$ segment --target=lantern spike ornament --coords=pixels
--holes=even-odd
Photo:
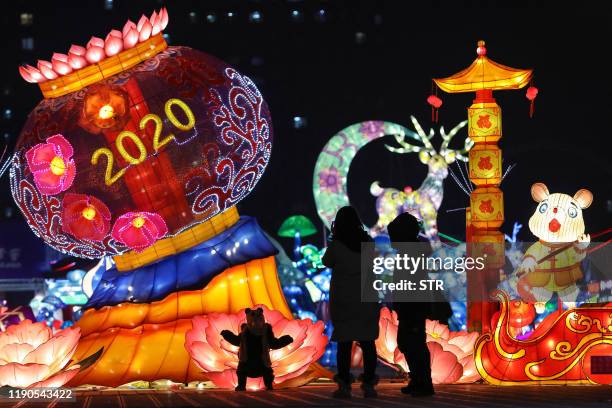
[[[44,98],[28,117],[11,159],[10,180],[13,197],[33,232],[58,251],[85,258],[113,257],[113,261],[98,269],[90,280],[90,297],[78,325],[83,335],[74,356],[79,360],[104,347],[104,353],[96,363],[73,378],[70,385],[89,384],[116,386],[138,380],[168,379],[180,383],[206,378],[183,347],[193,316],[211,313],[229,313],[262,304],[291,320],[292,316],[279,284],[274,257],[277,251],[252,217],[239,216],[235,205],[250,193],[262,175],[271,155],[272,133],[270,113],[261,93],[250,79],[214,57],[186,47],[168,47],[162,34],[168,23],[168,12],[163,9],[135,22],[128,21],[121,30],[112,30],[106,37],[92,37],[85,47],[72,45],[67,54],[54,54],[50,62],[40,61],[38,69],[28,65],[18,69],[25,80],[39,85]],[[292,383],[300,385],[322,372],[315,366],[302,372]]]
[[[486,284],[485,280],[499,280],[499,268],[504,264],[504,236],[499,230],[504,221],[503,194],[499,187],[504,175],[502,171],[502,153],[497,144],[502,135],[501,109],[497,104],[493,96],[493,91],[504,90],[516,90],[526,86],[530,83],[533,73],[532,69],[517,69],[502,65],[488,58],[485,42],[481,40],[477,45],[477,57],[469,67],[449,77],[434,79],[435,84],[442,90],[448,93],[476,92],[476,97],[468,110],[468,134],[475,144],[469,152],[469,179],[477,187],[470,192],[470,207],[466,212],[466,240],[476,245],[468,245],[468,249],[474,257],[484,255],[483,250],[488,251],[486,269],[468,281],[468,292],[481,291],[485,287],[497,287],[493,283]],[[494,305],[487,302],[475,302],[468,307],[468,330],[488,332]],[[489,294],[474,294],[473,298],[487,299]]]

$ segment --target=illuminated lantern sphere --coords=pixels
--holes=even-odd
[[[248,78],[218,59],[187,47],[168,47],[160,32],[168,22],[167,13],[163,10],[138,26],[129,20],[122,31],[114,30],[104,40],[94,37],[86,47],[72,46],[68,54],[54,54],[51,62],[40,61],[38,68],[30,66],[21,67],[20,72],[26,81],[38,83],[45,97],[30,114],[18,140],[10,172],[13,197],[33,231],[55,249],[78,256],[93,258],[121,254],[130,250],[142,251],[161,238],[173,236],[222,212],[242,200],[254,187],[267,166],[272,146],[271,121],[268,108],[255,84]]]

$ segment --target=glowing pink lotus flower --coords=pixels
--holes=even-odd
[[[134,47],[138,42],[138,32],[136,29],[135,24],[134,27],[130,27],[127,32],[123,35],[123,45],[124,49],[128,49]]]
[[[135,23],[134,23],[130,20],[128,20],[125,24],[122,30],[122,33],[124,37],[125,37],[129,30],[132,29],[136,30],[137,28]]]
[[[70,360],[75,351],[80,335],[80,328],[68,328],[60,331],[53,335],[51,329],[43,323],[33,323],[29,320],[24,320],[18,324],[9,326],[5,332],[0,333],[0,386],[7,386],[24,388],[43,387],[61,387],[76,375],[79,371],[80,366],[74,365],[67,369],[62,370]]]
[[[84,47],[73,44],[70,48],[68,54],[71,55],[71,54],[77,56],[85,56],[86,52],[86,48]]]
[[[104,40],[98,37],[92,36],[88,43],[87,42],[87,47],[88,49],[92,47],[104,47]]]
[[[437,321],[426,320],[427,345],[431,356],[432,379],[434,384],[467,383],[474,382],[481,378],[476,369],[473,354],[474,344],[478,336],[478,332],[450,332],[447,326]],[[407,362],[404,356],[397,347],[397,333],[398,321],[396,312],[383,308],[380,315],[380,334],[376,342],[378,357],[386,364],[405,373],[409,371]]]
[[[85,59],[90,63],[95,63],[100,61],[106,57],[104,49],[105,43],[101,38],[96,37],[92,37],[87,44],[87,50],[85,55]]]
[[[68,53],[64,54],[54,53],[50,61],[39,61],[38,68],[27,65],[19,67],[19,73],[27,82],[39,83],[55,79],[91,64],[97,63],[108,57],[116,55],[122,51],[133,47],[139,42],[145,41],[151,37],[161,33],[167,26],[169,19],[167,10],[163,8],[158,12],[154,11],[149,19],[143,14],[137,25],[128,20],[121,31],[112,29],[104,41],[97,37],[92,37],[85,48],[73,44]]]
[[[51,60],[52,65],[53,69],[57,74],[61,75],[65,75],[70,73],[74,70],[71,67],[68,62],[68,56],[64,54],[54,53]]]
[[[139,33],[139,40],[140,42],[145,41],[151,36],[152,28],[152,26],[148,18],[144,15],[142,15],[137,25],[137,29]]]
[[[38,68],[45,78],[50,79],[54,79],[58,77],[57,73],[53,70],[52,63],[48,61],[43,60],[39,60],[37,66]]]
[[[87,50],[83,47],[75,45],[72,45],[68,53],[68,64],[74,69],[79,69],[85,67],[88,63],[85,57]]]
[[[391,366],[397,370],[405,373],[409,371],[407,363],[403,354],[399,351],[397,343],[397,336],[398,324],[397,313],[383,306],[380,313],[379,324],[379,336],[375,341],[378,357],[386,364]]]
[[[68,56],[73,55],[81,57],[84,57],[87,52],[87,48],[83,47],[79,46],[81,45],[72,44],[69,49],[68,52]]]
[[[46,79],[40,71],[34,67],[28,65],[20,66],[19,69],[20,74],[27,82],[34,83],[38,83],[46,81]]]
[[[117,241],[122,243],[132,249],[137,251],[141,251],[154,244],[157,240],[162,238],[169,232],[166,224],[161,216],[155,213],[145,212],[130,212],[123,215],[116,220],[111,233],[112,237]]]
[[[112,56],[117,54],[123,50],[123,41],[122,36],[120,37],[114,36],[112,31],[106,38],[105,43],[104,49],[106,56]],[[116,32],[120,35],[122,33]]]
[[[169,21],[169,16],[166,8],[165,7],[161,9],[159,14],[160,16],[160,20],[161,28],[162,32],[166,27]]]
[[[100,241],[105,238],[110,228],[110,224],[111,214],[108,208],[103,202],[92,196],[81,194],[76,194],[68,193],[63,197],[62,204],[62,230],[67,233],[79,239],[86,239],[94,241]]]
[[[106,40],[108,40],[108,37],[112,36],[113,37],[120,38],[120,40],[123,36],[121,31],[114,29],[112,30],[111,30],[107,36]]]
[[[30,148],[26,153],[26,159],[30,170],[33,174],[35,183],[40,192],[47,195],[54,195],[66,190],[72,185],[76,172],[76,168],[73,158],[73,150],[72,146],[61,134],[57,134],[48,138],[45,143],[38,144]]]
[[[437,321],[426,320],[426,331],[427,341],[437,341],[437,339],[448,339],[450,336],[450,331],[447,325],[441,323]]]
[[[159,15],[154,11],[149,19],[150,22],[152,26],[151,36],[157,35],[161,30],[161,20]]]
[[[244,309],[234,314],[214,313],[202,316],[198,316],[192,319],[193,329],[186,333],[185,346],[191,357],[217,387],[224,388],[234,388],[237,384],[238,348],[226,342],[220,334],[222,330],[229,330],[236,334],[240,332],[241,324],[246,322]],[[266,322],[270,324],[276,337],[287,335],[293,337],[293,342],[284,348],[270,351],[270,356],[275,376],[274,384],[280,384],[291,379],[291,386],[299,386],[298,377],[306,371],[311,363],[315,363],[323,354],[328,340],[323,333],[324,325],[322,321],[314,323],[309,319],[299,320],[288,320],[278,311],[270,310],[262,305],[258,305],[263,309]],[[247,390],[258,390],[264,388],[263,380],[259,378],[247,378]]]

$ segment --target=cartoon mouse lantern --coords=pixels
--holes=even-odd
[[[519,292],[525,300],[534,301],[541,305],[550,299],[555,291],[563,302],[574,302],[578,294],[578,289],[574,283],[584,277],[580,265],[586,254],[586,249],[590,242],[590,235],[585,233],[585,226],[582,211],[590,206],[593,200],[593,195],[589,190],[583,189],[578,190],[573,196],[561,193],[550,194],[545,184],[536,182],[531,188],[532,197],[539,204],[529,221],[529,227],[531,231],[539,240],[530,246],[526,252],[519,268]]]

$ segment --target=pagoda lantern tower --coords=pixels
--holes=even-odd
[[[468,279],[468,330],[488,331],[488,327],[495,305],[487,301],[490,289],[494,288],[499,277],[499,269],[504,265],[504,235],[499,230],[504,221],[503,193],[499,187],[502,179],[502,152],[497,144],[502,136],[501,108],[493,97],[493,91],[520,89],[529,84],[533,73],[531,69],[518,69],[505,66],[488,59],[484,41],[478,41],[477,57],[469,67],[449,77],[434,79],[437,86],[447,93],[475,92],[476,96],[468,110],[468,135],[475,143],[473,148],[469,151],[469,177],[476,187],[470,195],[470,204],[467,214],[467,227],[468,255],[474,257],[486,255],[485,270],[475,271]]]

